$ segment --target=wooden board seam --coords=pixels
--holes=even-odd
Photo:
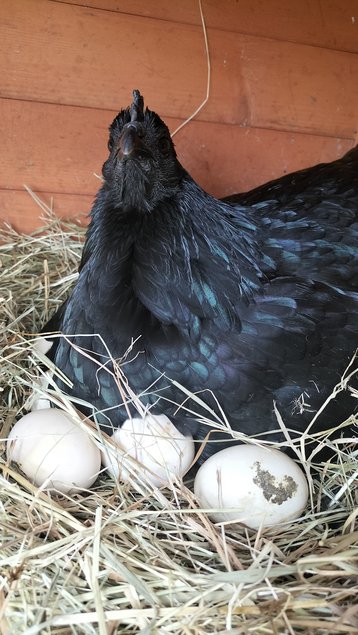
[[[249,30],[243,30],[243,31],[222,27],[207,26],[207,32],[212,31],[252,37],[254,38],[268,40],[278,42],[284,42],[326,50],[353,54],[354,55],[358,53],[349,49],[334,47],[330,45],[324,45],[316,44],[302,40],[287,39],[287,36],[282,38],[278,37],[268,36],[261,35]],[[145,15],[138,13],[127,11],[123,11],[98,7],[87,6],[81,3],[73,2],[66,2],[66,0],[47,0],[50,2],[57,4],[63,4],[69,6],[74,6],[107,13],[119,14],[140,18],[144,20],[151,20],[174,24],[186,25],[201,28],[200,22],[166,19],[162,17]],[[198,15],[200,19],[199,8],[198,10]],[[210,44],[210,37],[209,39],[209,46]]]
[[[246,125],[224,121],[217,119],[204,120],[199,117],[191,120],[192,122],[196,121],[208,125],[214,125],[219,124],[225,126],[238,127],[242,129],[248,129],[255,131],[265,130],[277,132],[291,133],[316,137],[337,138],[337,134],[330,134],[326,131],[305,130],[297,126],[285,127],[281,125],[276,127],[271,125],[264,126],[251,123]],[[116,111],[110,109],[88,105],[81,105],[74,103],[55,102],[53,101],[32,99],[26,98],[26,99],[3,96],[0,93],[0,99],[6,101],[40,104],[64,108],[72,108],[95,111],[105,112],[109,112],[108,123],[108,128],[113,119],[120,110]],[[185,120],[184,118],[170,116],[162,112],[158,112],[159,116],[169,125],[171,120],[178,122],[175,127]],[[338,138],[357,143],[356,139],[357,135],[347,135],[340,133]],[[189,127],[191,122],[187,122]],[[49,0],[53,2],[58,0]]]

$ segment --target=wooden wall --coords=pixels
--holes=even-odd
[[[206,57],[198,0],[0,0],[0,216],[27,232],[39,224],[39,209],[24,189],[25,183],[47,203],[53,199],[55,212],[65,216],[76,216],[89,210],[99,182],[96,176],[106,156],[107,128],[117,111],[130,103],[132,88],[140,88],[148,106],[159,113],[173,129],[199,105],[206,92]],[[217,196],[245,190],[289,171],[341,156],[357,141],[358,97],[358,0],[203,0],[202,4],[207,26],[212,67],[211,99],[195,120],[186,126],[175,138],[179,159],[201,185]]]

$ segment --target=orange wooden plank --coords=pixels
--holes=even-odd
[[[29,233],[38,228],[46,225],[46,215],[42,209],[26,191],[0,190],[0,221],[8,223],[18,231]],[[87,215],[91,207],[93,200],[93,196],[81,196],[62,194],[54,194],[47,192],[42,192],[38,195],[44,203],[52,209],[56,215],[62,218],[67,219],[71,218],[83,224],[88,222]]]
[[[0,188],[11,194],[11,190],[22,190],[24,183],[37,192],[52,193],[57,204],[58,195],[62,206],[62,195],[81,194],[83,198],[70,198],[70,215],[74,210],[89,211],[95,193],[101,184],[94,172],[100,173],[101,166],[107,155],[107,126],[114,113],[89,109],[7,100],[0,100],[0,133],[4,140],[0,157]],[[199,122],[191,122],[174,138],[179,159],[197,181],[212,194],[222,196],[237,191],[243,191],[285,173],[323,161],[328,161],[339,157],[353,145],[349,140],[256,129],[247,129],[237,126]],[[27,227],[38,211],[26,193],[22,193],[23,197],[19,209],[7,198],[6,208],[2,199],[1,216],[21,222]],[[178,119],[168,119],[167,122],[172,130],[178,125]]]
[[[205,93],[206,64],[202,33],[200,27],[144,18],[43,0],[3,0],[0,4],[0,19],[4,23],[0,46],[4,51],[0,66],[0,96],[115,110],[121,105],[127,105],[133,87],[140,88],[151,107],[163,116],[185,118],[196,108]],[[358,56],[354,54],[242,35],[212,29],[209,33],[212,62],[212,83],[210,100],[197,118],[203,120],[299,131],[352,138],[356,135],[356,114],[358,110]]]
[[[242,65],[249,106],[249,125],[332,135],[355,138],[357,134],[358,90],[358,56],[347,53],[300,45],[298,52],[297,45],[279,41],[260,40],[259,45],[252,38],[246,37],[242,47]]]
[[[95,174],[100,174],[103,163],[107,155],[108,126],[114,116],[115,112],[14,100],[0,99],[0,138],[2,138],[2,151],[0,155],[0,188],[21,190],[25,184],[35,191],[40,191],[91,194],[95,192],[100,183]]]
[[[245,130],[222,125],[209,125],[202,122],[196,122],[183,129],[176,139],[178,155],[184,166],[205,189],[216,196],[224,196],[235,192],[248,190],[262,183],[286,173],[321,162],[333,160],[343,155],[351,146],[350,141],[270,131]],[[29,232],[44,225],[44,213],[26,191],[0,189],[0,219],[10,224],[20,231]],[[43,185],[38,192],[38,196],[62,218],[75,218],[87,223],[87,215],[93,203],[93,195],[99,186],[98,180],[91,195],[79,195],[44,191],[47,174],[43,174]]]
[[[197,26],[173,23],[42,0],[1,0],[0,5],[0,21],[2,25],[0,43],[0,96],[14,98],[108,109],[116,109],[121,105],[127,106],[133,88],[139,88],[153,108],[163,115],[185,118],[195,110],[206,94],[207,63],[202,29]],[[240,83],[240,57],[236,34],[213,30],[210,36],[212,60],[212,92],[210,102],[200,116],[206,120],[220,120],[240,123],[246,114],[240,110],[240,101],[244,88]]]
[[[209,27],[289,41],[358,53],[358,9],[357,0],[332,0],[321,2],[314,0],[301,0],[297,2],[284,0],[241,0],[202,0],[202,4],[206,23]],[[191,24],[200,24],[200,17],[198,0],[180,0],[180,2],[171,2],[167,0],[63,0],[69,3],[125,13]]]
[[[186,169],[208,192],[218,197],[237,192],[249,190],[261,184],[290,172],[323,162],[332,161],[340,157],[354,145],[350,140],[319,136],[314,136],[270,130],[249,129],[233,126],[195,122],[181,131],[176,143],[179,158]]]

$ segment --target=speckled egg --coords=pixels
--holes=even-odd
[[[300,467],[287,455],[277,449],[268,449],[247,444],[232,446],[210,457],[200,468],[195,478],[194,491],[202,508],[213,508],[209,515],[215,522],[236,521],[254,529],[273,526],[299,517],[306,505],[308,497],[308,487],[306,479]]]

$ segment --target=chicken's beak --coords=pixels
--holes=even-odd
[[[137,125],[133,123],[128,123],[124,128],[119,141],[118,153],[121,158],[128,158],[132,155],[137,154],[142,151],[142,153],[145,149],[144,145],[141,139],[141,132]]]

